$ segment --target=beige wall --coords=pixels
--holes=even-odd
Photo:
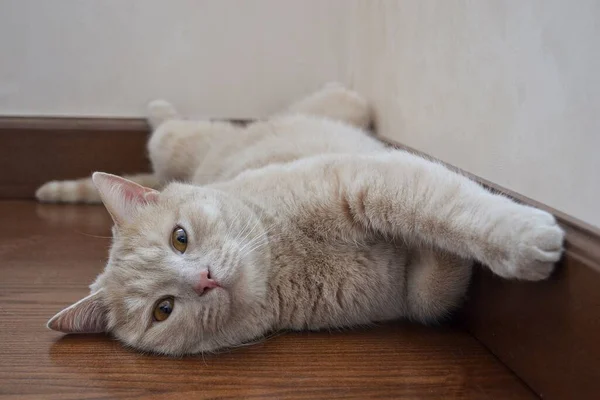
[[[376,106],[379,129],[383,134],[600,227],[600,37],[600,0],[525,0],[310,0],[294,1],[266,0],[101,0],[0,0],[0,114],[142,116],[145,102],[159,96],[173,101],[186,115],[220,117],[261,117],[330,80],[344,81],[365,94]]]
[[[460,0],[382,1],[352,1],[347,29],[349,36],[347,51],[348,79],[376,104],[380,133],[432,155],[484,178],[526,195],[600,227],[600,23],[600,2],[596,0],[580,0],[569,2],[562,0]]]
[[[145,102],[156,97],[168,98],[189,115],[219,117],[258,117],[277,110],[280,104],[311,91],[329,79],[342,80],[340,51],[344,39],[340,11],[345,0],[304,0],[300,1],[254,0],[250,1],[228,0],[0,0],[0,114],[131,116],[143,115]]]

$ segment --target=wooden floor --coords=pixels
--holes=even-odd
[[[526,399],[535,397],[525,386],[473,338],[457,327],[427,328],[398,323],[354,331],[327,333],[287,333],[276,336],[262,343],[213,356],[174,359],[139,354],[124,348],[108,336],[63,336],[44,327],[48,318],[65,306],[87,294],[87,286],[102,269],[110,242],[110,222],[103,208],[90,206],[62,206],[40,205],[26,201],[2,201],[0,207],[0,398],[53,398],[57,399],[94,398],[312,398],[492,399]]]

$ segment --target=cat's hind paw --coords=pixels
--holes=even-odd
[[[78,203],[99,204],[101,200],[91,180],[88,178],[84,179],[67,181],[51,181],[44,184],[35,191],[35,196],[38,201],[44,203]]]
[[[341,84],[336,82],[330,82],[323,86],[320,90],[290,106],[287,112],[326,117],[335,120],[342,121],[353,126],[364,129],[368,129],[371,125],[373,121],[373,113],[370,105],[367,100],[356,92],[348,89]]]
[[[166,121],[173,119],[179,118],[179,115],[174,106],[170,103],[165,100],[158,99],[152,101],[148,103],[147,108],[147,115],[148,121],[152,128],[155,129],[159,126]]]

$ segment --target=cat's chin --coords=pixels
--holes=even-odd
[[[206,301],[210,301],[211,303],[216,301],[223,300],[223,296],[229,297],[229,295],[228,291],[225,287],[218,285],[207,290],[202,294],[202,298],[206,300]]]
[[[204,332],[215,333],[219,331],[228,321],[230,316],[231,300],[230,294],[228,290],[220,285],[207,291],[201,296],[201,300],[209,305],[211,311],[200,314],[198,322]]]

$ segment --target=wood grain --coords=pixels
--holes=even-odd
[[[600,273],[567,253],[557,271],[548,281],[536,283],[507,282],[480,268],[473,280],[469,299],[464,310],[464,323],[470,332],[526,382],[538,394],[545,399],[563,399],[594,400],[600,398]]]
[[[2,201],[0,206],[0,255],[2,270],[0,285],[0,397],[13,399],[34,398],[64,399],[137,398],[167,399],[176,398],[313,398],[492,399],[523,399],[536,398],[526,387],[474,339],[458,328],[450,326],[430,328],[398,323],[342,332],[294,333],[281,334],[258,344],[219,354],[174,359],[141,354],[124,348],[111,338],[103,335],[64,336],[46,329],[45,323],[54,313],[87,293],[87,286],[104,265],[110,240],[109,219],[102,207],[41,205],[24,201]]]

